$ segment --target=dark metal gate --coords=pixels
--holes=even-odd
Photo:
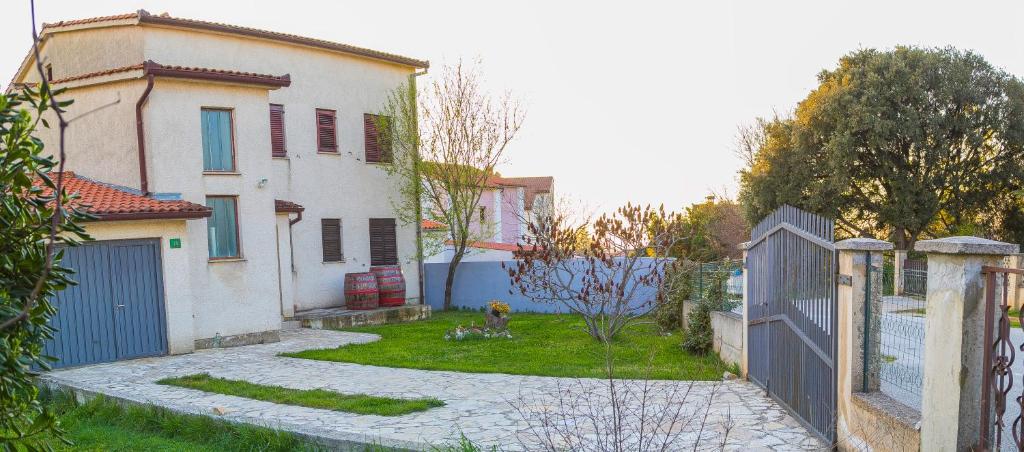
[[[746,263],[748,278],[748,356],[749,378],[766,390],[768,394],[783,404],[807,426],[830,443],[835,442],[836,382],[835,361],[836,351],[836,277],[838,269],[834,244],[834,221],[788,206],[782,206],[753,228]]]
[[[54,301],[58,313],[49,320],[57,330],[54,337],[45,344],[45,353],[58,359],[53,368],[81,365],[167,354],[167,342],[160,245],[159,239],[86,242],[79,246],[65,248],[61,264],[76,271],[72,277],[78,284],[59,292]]]
[[[1015,350],[1024,350],[1024,344],[1011,333],[1024,326],[1024,309],[1012,315],[1008,295],[1012,274],[1024,277],[1024,270],[1004,267],[983,266],[982,271],[985,281],[985,316],[984,331],[983,376],[981,401],[979,439],[974,451],[1024,451],[1024,395],[1019,388],[1013,391],[1021,396],[1015,397],[1011,392],[1019,378],[1013,373],[1015,369],[1019,371]],[[1013,325],[1013,320],[1017,320],[1017,325]]]

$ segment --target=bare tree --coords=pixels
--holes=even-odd
[[[718,450],[724,449],[733,424],[730,414],[712,414],[711,408],[722,382],[654,381],[647,377],[635,380],[618,380],[614,378],[614,361],[610,343],[606,342],[606,379],[576,379],[569,382],[557,380],[555,393],[527,394],[521,388],[517,399],[508,401],[527,425],[517,436],[525,449],[555,452],[564,450],[598,452],[682,450],[684,446],[697,450],[699,446],[714,442]]]
[[[555,214],[529,225],[530,233],[524,237],[516,256],[519,262],[506,267],[514,290],[538,303],[558,304],[583,317],[589,335],[602,341],[609,340],[625,327],[651,310],[656,299],[662,296],[665,269],[675,261],[668,256],[669,251],[681,238],[682,217],[675,213],[666,213],[663,206],[658,209],[628,205],[617,209],[612,215],[604,214],[594,222],[587,248],[580,250],[581,231],[585,236],[588,225],[575,223],[563,214]]]
[[[392,163],[385,168],[401,182],[400,197],[393,201],[402,221],[408,223],[420,222],[420,211],[423,217],[445,224],[454,251],[445,285],[444,309],[451,308],[452,288],[457,269],[471,243],[489,235],[482,222],[473,220],[478,217],[481,196],[490,185],[489,180],[496,175],[495,166],[502,161],[505,150],[520,128],[524,118],[524,111],[508,93],[497,99],[481,89],[479,69],[466,68],[460,63],[445,70],[419,94],[412,82],[394,91],[379,116],[378,125],[390,147],[389,151]]]
[[[753,167],[756,153],[760,150],[764,143],[766,138],[765,129],[767,122],[764,118],[758,116],[753,123],[742,124],[737,127],[736,143],[734,151],[736,156],[740,158],[744,165],[744,168],[748,170]]]

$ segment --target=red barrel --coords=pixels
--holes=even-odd
[[[379,292],[379,304],[383,307],[401,306],[405,304],[406,283],[400,266],[395,265],[391,266],[379,266],[371,267],[370,271],[375,275]]]
[[[376,309],[379,305],[379,300],[378,287],[376,277],[373,273],[347,273],[345,276],[345,295],[346,305],[347,309],[360,310]]]

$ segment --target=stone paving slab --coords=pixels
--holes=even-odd
[[[593,384],[596,390],[603,390],[603,380],[469,373],[391,368],[280,357],[277,353],[369,342],[380,338],[371,334],[305,329],[281,332],[281,342],[224,349],[201,350],[191,354],[133,360],[54,371],[40,377],[45,383],[87,393],[101,394],[132,402],[153,404],[181,412],[215,416],[214,407],[226,409],[223,419],[292,431],[340,449],[357,444],[377,444],[414,450],[429,450],[432,445],[455,444],[462,434],[480,445],[495,445],[501,450],[532,450],[525,431],[530,425],[509,401],[554,397],[559,389],[574,384]],[[701,448],[719,449],[723,424],[731,423],[725,450],[823,450],[828,448],[753,384],[744,381],[693,382],[687,401],[695,401],[694,408],[703,410],[712,395]],[[344,393],[359,393],[402,398],[435,397],[444,401],[446,406],[401,416],[363,415],[284,405],[157,384],[158,379],[206,372],[212,376],[299,389],[322,388]],[[692,450],[697,432],[679,436],[677,450]],[[667,386],[679,382],[659,382]]]

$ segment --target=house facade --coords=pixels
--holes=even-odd
[[[547,215],[553,207],[554,180],[551,176],[534,177],[509,177],[493,176],[488,178],[477,207],[477,212],[470,224],[470,235],[473,240],[463,261],[469,262],[480,261],[496,261],[511,260],[518,244],[523,243],[523,237],[529,234],[529,224],[541,215]],[[445,225],[436,221],[424,220],[422,225],[425,235],[442,244],[431,248],[441,249],[424,260],[428,263],[450,262],[454,254]],[[425,206],[423,210],[428,210],[430,206]]]
[[[184,202],[203,207],[204,215],[156,217],[136,214],[90,222],[85,229],[100,241],[156,240],[164,321],[148,319],[153,328],[164,328],[165,353],[181,353],[204,347],[274,340],[284,320],[301,310],[343,306],[345,273],[367,271],[374,265],[400,265],[407,281],[408,303],[418,303],[417,224],[401,224],[391,204],[399,189],[386,173],[387,155],[377,143],[372,115],[382,107],[390,92],[429,66],[426,61],[316,39],[237,26],[140,12],[47,24],[41,30],[44,75],[73,102],[66,115],[78,118],[67,131],[65,168],[80,180],[124,194],[136,202]],[[40,81],[31,52],[13,81],[12,88]],[[41,129],[40,134],[49,151],[57,148],[56,129]],[[83,195],[82,205],[103,201]]]

